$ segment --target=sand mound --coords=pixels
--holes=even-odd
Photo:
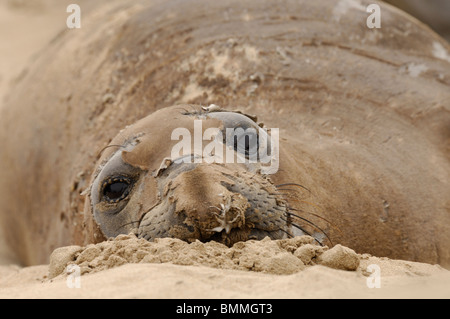
[[[346,247],[337,245],[330,249],[317,245],[311,237],[305,236],[289,239],[240,242],[229,248],[217,242],[195,242],[190,244],[176,239],[159,239],[154,242],[148,242],[131,235],[122,236],[94,245],[61,247],[53,252],[50,264],[30,267],[0,266],[0,298],[288,298],[450,298],[450,272],[437,265],[433,265],[358,254]],[[374,264],[379,268],[380,286],[374,288],[370,284],[373,274],[371,268]],[[74,276],[73,265],[79,266],[81,276]],[[73,287],[77,277],[80,285]]]
[[[198,241],[191,244],[178,239],[166,238],[157,239],[153,242],[149,242],[143,239],[139,239],[131,235],[121,235],[113,239],[97,244],[92,244],[85,247],[75,246],[62,247],[55,250],[50,258],[49,279],[64,273],[68,265],[79,265],[82,274],[97,272],[129,263],[168,263],[180,265],[201,266],[206,266],[215,268],[254,271],[275,274],[292,274],[302,270],[306,267],[320,264],[337,269],[350,270],[356,270],[359,265],[359,256],[351,249],[338,245],[330,249],[317,245],[312,237],[304,236],[280,240],[271,240],[267,238],[261,241],[238,242],[230,248],[217,242],[202,243]]]

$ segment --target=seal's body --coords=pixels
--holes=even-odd
[[[45,263],[52,250],[60,245],[92,243],[121,232],[133,231],[149,240],[160,234],[187,239],[216,240],[230,241],[260,238],[263,221],[268,225],[265,234],[277,238],[296,234],[291,225],[296,224],[326,245],[340,243],[361,252],[382,256],[450,265],[449,147],[450,51],[448,44],[423,25],[398,10],[381,3],[382,29],[369,29],[366,24],[366,1],[244,1],[162,1],[104,4],[83,20],[82,29],[65,31],[43,51],[17,85],[1,112],[0,224],[11,249],[23,264]],[[279,128],[279,170],[268,177],[240,166],[196,165],[181,169],[162,162],[170,154],[173,144],[162,142],[177,127],[187,126],[201,115],[201,107],[186,105],[153,112],[180,103],[207,105],[214,103],[227,109],[255,115],[269,128]],[[258,215],[257,204],[262,200],[246,188],[253,173],[262,197],[272,198],[260,209],[266,213],[271,205],[279,213]],[[170,223],[150,219],[152,210],[162,215],[173,207]],[[226,120],[212,116],[204,127],[223,127]],[[117,162],[130,171],[113,174]],[[175,201],[184,207],[182,216],[172,205]],[[174,232],[166,227],[183,224]],[[244,214],[250,208],[254,216]]]

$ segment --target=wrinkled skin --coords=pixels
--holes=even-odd
[[[108,230],[129,223],[123,231],[135,231],[143,237],[152,232],[153,218],[167,207],[176,217],[170,225],[185,227],[163,233],[187,239],[216,239],[228,243],[253,236],[258,222],[246,223],[252,217],[244,214],[255,210],[245,185],[251,170],[241,165],[223,166],[200,164],[180,171],[173,165],[160,171],[157,180],[154,176],[171,146],[159,147],[154,159],[142,155],[166,137],[171,125],[179,126],[172,113],[156,121],[151,114],[166,107],[183,103],[202,105],[216,104],[228,109],[257,115],[267,128],[280,128],[280,168],[268,179],[258,175],[258,188],[266,188],[270,194],[277,184],[296,183],[306,188],[286,185],[272,201],[272,205],[289,206],[291,212],[306,220],[291,216],[295,223],[327,245],[340,243],[363,253],[439,264],[448,267],[450,263],[450,167],[449,128],[450,74],[449,45],[428,28],[400,11],[382,3],[382,29],[367,29],[365,8],[372,1],[357,1],[358,7],[346,1],[193,1],[156,1],[102,2],[89,14],[83,12],[83,28],[76,30],[65,30],[34,60],[9,96],[0,116],[0,181],[0,225],[14,257],[23,264],[47,263],[51,251],[60,245],[96,243],[111,235]],[[133,135],[136,127],[149,133],[155,123],[170,126],[156,131],[132,148],[121,149],[118,158],[138,172],[141,197],[134,188],[122,221],[101,215],[107,208],[93,204],[93,192],[103,188],[93,187],[103,165],[118,151],[118,147],[106,147]],[[176,198],[185,215],[179,215],[163,194],[165,190]],[[268,230],[278,237],[277,227],[292,233],[292,226],[282,223]],[[222,205],[231,207],[232,216],[224,217]],[[196,220],[192,207],[197,205],[202,216]],[[243,180],[221,180],[238,174],[242,175]],[[194,120],[186,116],[183,126]],[[222,125],[217,118],[211,126]],[[143,145],[137,156],[132,152]],[[204,186],[204,192],[192,186]],[[243,187],[232,188],[233,183]]]

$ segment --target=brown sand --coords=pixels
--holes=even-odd
[[[0,267],[0,298],[450,298],[450,272],[439,266],[356,254],[353,250],[339,245],[330,249],[316,245],[311,237],[304,236],[291,239],[254,241],[238,243],[230,248],[215,242],[204,243],[196,242],[189,244],[176,239],[161,239],[151,243],[133,236],[120,235],[116,239],[85,247],[73,246],[58,248],[52,255],[50,265],[28,267],[8,266]],[[373,281],[372,272],[366,269],[373,264],[380,266],[380,288],[368,288]],[[77,274],[70,271],[75,264],[80,271],[79,288],[74,287]]]
[[[153,242],[149,242],[144,239],[139,239],[131,235],[120,235],[113,239],[97,244],[91,244],[86,247],[72,246],[58,248],[50,256],[49,275],[51,279],[63,274],[68,265],[77,265],[80,269],[80,275],[102,271],[129,263],[169,263],[181,265],[202,266],[224,269],[230,269],[251,271],[282,275],[295,273],[303,270],[307,267],[319,264],[337,269],[354,271],[358,269],[360,262],[360,257],[351,249],[338,245],[330,249],[316,245],[312,237],[304,236],[281,240],[272,240],[268,237],[260,241],[238,242],[230,248],[220,243],[214,241],[205,243],[198,241],[189,244],[179,239],[165,238],[157,239]]]
[[[150,243],[128,236],[86,247],[73,246],[60,248],[54,252],[50,265],[23,267],[7,264],[11,261],[5,253],[0,235],[0,267],[0,298],[234,298],[450,298],[450,272],[439,266],[356,254],[350,249],[340,246],[329,249],[317,246],[308,236],[288,240],[239,243],[230,248],[217,243],[196,243],[189,244],[173,239],[163,239]],[[10,85],[20,74],[29,59],[50,41],[64,25],[67,14],[64,9],[71,1],[49,0],[24,1],[16,0],[0,0],[0,103],[7,94]],[[68,281],[74,275],[66,273],[66,266],[74,264],[80,267],[80,288],[69,288]],[[367,283],[372,277],[367,267],[372,264],[378,265],[380,269],[381,288],[369,288]],[[78,4],[86,2],[79,0]]]

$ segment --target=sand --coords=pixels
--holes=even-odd
[[[151,243],[129,236],[123,236],[95,245],[84,247],[72,246],[59,248],[53,253],[49,264],[29,267],[14,265],[5,253],[0,233],[0,298],[450,298],[450,272],[439,266],[372,256],[365,254],[358,254],[349,248],[338,245],[332,248],[318,246],[310,237],[303,237],[277,241],[268,239],[258,242],[252,241],[227,247],[215,242],[205,243],[195,242],[190,244],[174,239],[161,239]],[[0,0],[0,106],[10,87],[23,71],[28,60],[49,42],[65,24],[67,14],[64,9],[71,1],[49,0],[22,1],[18,0]],[[79,0],[78,4],[86,2]]]
[[[330,249],[317,245],[311,237],[305,236],[289,239],[240,242],[229,248],[217,242],[202,243],[197,241],[189,244],[180,240],[167,238],[149,242],[131,235],[123,235],[95,245],[61,247],[54,251],[49,265],[22,267],[12,265],[0,267],[0,298],[221,298],[417,298],[450,298],[450,272],[439,266],[377,257],[356,253],[348,247],[337,245]],[[373,273],[373,265],[378,268],[378,273]],[[379,274],[379,282],[374,278]]]

